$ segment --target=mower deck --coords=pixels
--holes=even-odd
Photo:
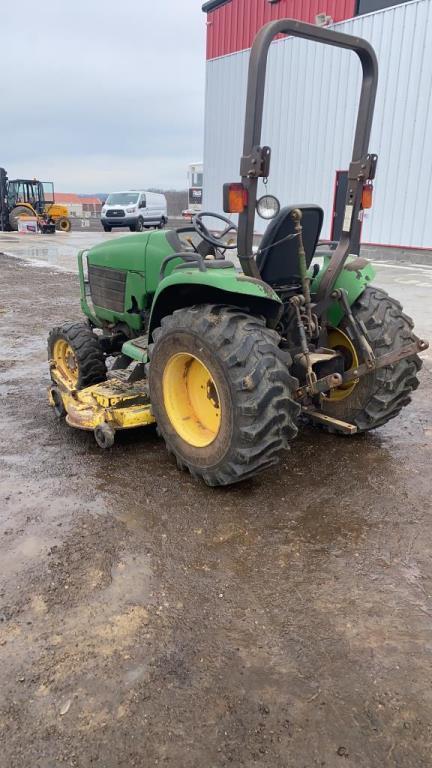
[[[150,405],[146,382],[140,381],[130,384],[119,379],[112,379],[93,385],[81,390],[70,389],[57,379],[55,384],[49,388],[49,400],[58,415],[65,415],[67,423],[71,426],[81,429],[93,431],[102,426],[108,425],[114,432],[119,429],[129,429],[148,425],[155,422]]]

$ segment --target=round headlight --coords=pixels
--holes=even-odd
[[[269,220],[277,216],[280,210],[280,205],[279,201],[275,196],[271,195],[265,195],[257,200],[256,205],[256,209],[258,214],[261,218]]]

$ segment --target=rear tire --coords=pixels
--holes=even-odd
[[[179,468],[188,470],[195,477],[201,477],[209,486],[228,485],[246,479],[277,463],[280,453],[297,434],[296,420],[301,407],[292,400],[292,392],[297,383],[289,373],[286,361],[278,347],[279,335],[266,327],[264,319],[250,315],[241,310],[217,305],[203,305],[178,310],[163,319],[161,326],[153,332],[154,343],[149,346],[149,384],[152,409],[169,452],[175,455]],[[198,419],[199,409],[191,410],[200,398],[204,405],[204,419]],[[179,368],[170,369],[185,358],[183,374],[178,375]],[[196,431],[190,434],[190,423]],[[210,437],[201,440],[202,434]]]
[[[163,217],[162,217],[159,223],[158,228],[162,230],[165,227],[166,223],[166,219]]]
[[[359,432],[367,431],[381,426],[398,415],[402,408],[411,402],[410,394],[419,386],[417,375],[423,363],[417,354],[386,367],[380,368],[361,378],[355,386],[349,396],[341,400],[321,399],[321,409],[324,414],[355,424]],[[377,357],[410,345],[416,338],[413,333],[413,320],[403,313],[401,304],[381,289],[369,286],[354,304],[352,308],[354,316],[365,326],[373,352]],[[349,336],[349,330],[346,321],[342,321],[340,328]],[[329,431],[336,431],[331,427],[325,427]],[[357,350],[360,361],[362,353]],[[351,340],[356,349],[357,345]]]
[[[106,370],[105,357],[97,337],[87,324],[79,322],[67,323],[60,327],[53,328],[48,337],[48,357],[53,365],[52,371],[59,379],[67,388],[79,390],[102,381],[106,380]]]
[[[18,219],[22,216],[36,216],[35,211],[30,207],[22,205],[18,205],[10,211],[9,216],[9,224],[11,231],[18,231]]]

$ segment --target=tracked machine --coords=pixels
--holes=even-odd
[[[49,335],[48,350],[51,380],[49,399],[57,415],[73,427],[92,430],[100,447],[112,447],[117,431],[154,423],[178,465],[212,486],[233,484],[273,466],[295,437],[303,420],[348,437],[382,426],[401,411],[418,385],[419,355],[429,345],[415,336],[412,321],[403,312],[400,304],[373,283],[374,267],[358,255],[361,210],[369,201],[377,160],[368,150],[377,83],[377,63],[373,48],[364,40],[288,19],[269,23],[258,34],[250,54],[243,155],[240,164],[241,181],[224,186],[224,211],[238,214],[238,226],[228,217],[203,212],[195,216],[192,227],[135,234],[96,246],[78,255],[82,310],[87,320],[54,328]],[[281,205],[271,195],[257,200],[257,181],[270,175],[270,148],[260,144],[267,55],[271,41],[280,33],[354,51],[361,61],[363,76],[341,237],[334,250],[320,253],[319,240],[324,211],[312,204]],[[256,253],[252,245],[256,211],[266,218],[272,217]],[[241,268],[225,256],[236,251]],[[218,219],[218,233],[209,225]]]

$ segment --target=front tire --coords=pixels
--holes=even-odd
[[[105,232],[110,232],[112,231],[112,227],[108,225],[103,225],[103,228]]]
[[[138,218],[137,222],[136,222],[134,231],[137,232],[142,232],[143,230],[143,220],[142,218]]]
[[[169,452],[174,454],[180,468],[189,470],[194,477],[201,477],[209,486],[228,485],[246,479],[277,463],[280,453],[297,434],[296,420],[301,408],[291,398],[297,382],[289,373],[285,359],[278,347],[279,335],[267,328],[263,318],[252,316],[239,309],[210,305],[203,305],[178,310],[163,319],[161,326],[153,332],[154,343],[149,346],[149,384],[152,409]]]
[[[417,354],[388,366],[377,369],[359,379],[350,391],[336,391],[328,397],[321,397],[321,410],[326,415],[355,424],[359,433],[382,426],[397,415],[410,401],[412,392],[419,386],[417,375],[423,363]],[[351,308],[355,317],[367,330],[369,342],[376,357],[398,350],[411,344],[416,340],[413,331],[413,322],[402,310],[401,304],[382,290],[369,285]],[[344,319],[339,327],[348,339],[349,335],[348,325]],[[354,341],[350,340],[360,361],[361,354]]]
[[[71,226],[71,222],[69,218],[65,217],[62,217],[56,221],[55,224],[57,230],[59,231],[66,232],[70,232],[72,227]]]
[[[67,323],[60,327],[53,328],[48,337],[48,357],[50,362],[52,378],[57,383],[59,382],[68,389],[74,389],[79,390],[102,381],[106,380],[106,370],[105,357],[98,338],[87,324],[79,322]]]

